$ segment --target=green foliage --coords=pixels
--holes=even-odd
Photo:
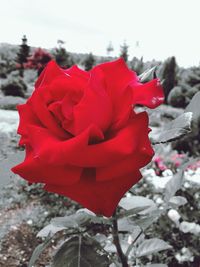
[[[22,44],[20,45],[19,52],[18,51],[16,61],[19,65],[19,69],[20,71],[19,73],[21,77],[23,77],[24,65],[24,63],[26,63],[28,59],[30,51],[30,47],[27,44],[27,39],[25,34],[22,39]]]
[[[115,50],[114,49],[112,43],[110,42],[107,47],[106,50],[109,57],[110,54],[111,53]]]
[[[160,239],[156,238],[151,238],[153,239],[148,239],[143,241],[138,247],[135,252],[136,256],[137,257],[141,257],[151,255],[151,254],[159,252],[163,250],[172,249],[172,246],[171,246],[164,241]]]
[[[197,92],[193,97],[188,106],[186,107],[185,112],[192,112],[193,114],[192,119],[195,124],[197,122],[200,121],[200,109],[196,107],[200,106],[199,105],[200,101],[200,92]]]
[[[16,64],[15,60],[18,49],[17,47],[13,47],[12,45],[4,44],[0,44],[0,78],[6,78],[9,73],[16,69]]]
[[[95,66],[95,62],[96,62],[94,57],[92,53],[89,53],[85,59],[83,63],[84,65],[85,70],[88,71],[93,68],[94,64]]]
[[[192,87],[196,86],[199,90],[200,88],[200,67],[194,67],[190,69],[192,70],[191,71],[188,76],[186,80],[187,83]]]
[[[177,139],[187,134],[191,131],[192,116],[192,112],[188,112],[181,115],[175,119],[170,122],[166,124],[156,133],[153,132],[151,133],[152,139],[153,144],[156,144],[169,142]]]
[[[193,96],[199,91],[197,87],[190,87],[188,84],[182,83],[177,86],[174,87],[170,92],[168,96],[168,100],[167,101],[171,106],[181,108],[185,108],[189,103]]]
[[[150,264],[143,266],[146,267],[167,267],[167,265],[165,264],[158,264],[154,263],[156,264]]]
[[[170,198],[169,201],[170,206],[175,209],[183,205],[187,204],[187,199],[185,197],[179,196],[174,196]]]
[[[164,200],[168,202],[175,194],[181,187],[182,186],[183,178],[184,173],[183,170],[180,170],[172,179],[171,178],[167,184],[166,184],[164,196]]]
[[[140,81],[141,83],[145,83],[155,78],[156,78],[156,69],[157,67],[156,66],[152,67],[152,68],[145,71],[140,75],[139,76]]]
[[[103,250],[102,250],[97,241],[89,237],[78,235],[80,236],[75,236],[65,241],[57,251],[54,257],[52,267],[62,267],[67,266],[71,267],[75,266],[80,267],[86,267],[90,266],[105,267],[109,266],[110,261],[108,257]]]
[[[133,213],[141,212],[141,211],[146,209],[150,207],[154,207],[155,205],[154,201],[148,198],[147,198],[140,196],[132,196],[128,197],[122,198],[120,202],[119,201],[119,206],[126,210],[132,210]]]
[[[138,74],[138,75],[143,73],[145,65],[144,67],[144,65],[143,58],[139,59],[135,57],[133,57],[133,58],[130,62],[130,68]],[[147,69],[149,69],[148,67]]]
[[[45,227],[39,232],[37,236],[45,239],[44,243],[38,245],[34,251],[30,261],[29,266],[32,266],[39,257],[44,250],[49,244],[54,235],[59,232],[64,231],[69,235],[77,235],[64,242],[62,246],[58,250],[55,255],[53,262],[53,266],[57,267],[62,266],[66,263],[70,266],[78,266],[80,265],[72,265],[78,262],[81,264],[80,266],[85,266],[84,263],[91,264],[96,263],[94,264],[98,266],[108,266],[109,261],[108,256],[100,245],[95,239],[91,238],[84,234],[90,225],[104,223],[110,223],[109,220],[99,217],[90,214],[84,211],[80,211],[68,216],[55,218],[51,220],[51,223]]]
[[[127,61],[128,63],[128,58],[129,54],[128,56],[128,50],[129,46],[127,45],[125,41],[124,42],[120,47],[120,57],[122,57],[126,63]]]
[[[130,256],[140,261],[140,258],[142,258],[164,250],[172,249],[172,246],[167,243],[163,240],[155,237],[148,239],[144,239],[144,235],[143,233],[172,207],[178,207],[186,204],[187,200],[181,196],[174,196],[177,191],[181,188],[183,180],[183,169],[181,168],[179,172],[167,183],[163,196],[164,202],[161,210],[154,201],[148,198],[133,195],[126,197],[121,200],[119,206],[126,211],[119,211],[116,218],[119,218],[118,223],[118,229],[124,233],[131,233],[134,237],[133,241],[126,249],[126,257]],[[107,224],[112,230],[111,220],[90,213],[85,210],[80,210],[75,214],[63,217],[56,218],[51,220],[50,225],[47,226],[37,235],[41,237],[52,238],[57,233],[63,230],[68,237],[55,254],[53,266],[58,267],[64,266],[64,264],[77,264],[81,263],[83,267],[87,262],[92,265],[103,266],[107,264],[110,258],[114,262],[117,260],[112,257],[115,255],[115,250],[111,250],[105,240],[99,239],[94,240],[89,233],[89,229],[93,229],[95,225]],[[121,244],[125,241],[123,236],[121,236]],[[86,251],[90,248],[90,253]],[[71,234],[75,237],[70,238]],[[186,163],[183,168],[187,167]]]
[[[1,85],[1,89],[5,96],[9,96],[9,95],[13,96],[17,96],[24,97],[27,90],[27,86],[26,85],[22,79],[23,78],[17,77],[19,76],[10,75],[6,80],[5,79]]]
[[[8,64],[6,60],[5,60],[0,57],[0,78],[6,78],[7,77],[7,73],[9,72]]]
[[[64,41],[60,40],[58,40],[58,47],[54,49],[56,50],[54,52],[53,50],[53,55],[57,64],[64,68],[68,68],[72,66],[74,63],[72,56],[68,53],[64,47],[63,48]]]
[[[199,156],[200,154],[200,146],[199,142],[200,130],[200,115],[199,108],[200,98],[200,94],[198,91],[193,97],[188,106],[186,107],[185,112],[185,114],[187,114],[186,112],[191,112],[193,113],[191,127],[192,130],[190,134],[186,136],[179,140],[178,140],[172,144],[173,148],[179,151],[180,152],[187,152],[191,155],[194,155]]]
[[[165,61],[164,65],[163,63],[162,80],[164,80],[163,85],[165,97],[166,103],[167,101],[167,99],[170,92],[174,87],[177,83],[176,72],[177,65],[176,67],[176,61],[175,57],[172,57]]]
[[[200,91],[200,68],[198,67],[191,67],[193,68],[185,69],[180,69],[177,73],[177,78],[178,82],[177,84],[172,90],[168,96],[168,100],[167,100],[169,104],[175,107],[180,107],[185,108],[189,103],[192,98],[196,93]]]

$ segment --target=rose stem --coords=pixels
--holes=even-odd
[[[123,252],[120,244],[118,229],[117,217],[116,216],[116,211],[115,211],[112,217],[113,225],[112,230],[113,238],[113,242],[116,247],[118,255],[121,261],[123,267],[128,267],[127,258]]]

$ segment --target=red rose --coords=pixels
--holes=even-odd
[[[157,78],[142,85],[134,71],[129,70],[123,60],[119,59],[115,61],[98,65],[88,72],[81,70],[76,66],[66,70],[61,69],[54,61],[50,62],[37,80],[33,94],[28,100],[26,104],[18,106],[20,117],[18,132],[21,136],[20,144],[26,148],[26,154],[24,162],[14,167],[12,171],[32,183],[45,183],[44,188],[49,191],[64,195],[71,198],[96,213],[111,216],[119,201],[127,190],[142,178],[139,169],[150,162],[154,153],[148,137],[148,116],[146,112],[134,113],[133,106],[137,104],[144,105],[150,108],[155,108],[163,102],[163,92]]]

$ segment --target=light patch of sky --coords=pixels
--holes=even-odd
[[[195,65],[199,64],[200,58],[200,37],[199,33],[200,21],[199,11],[200,9],[200,0],[94,0],[59,0],[55,1],[49,0],[0,0],[0,42],[20,43],[22,34],[26,34],[31,45],[36,46],[40,46],[48,48],[55,47],[58,39],[66,40],[66,47],[69,51],[78,52],[92,52],[99,55],[105,55],[108,42],[112,41],[114,48],[114,55],[119,55],[119,48],[125,39],[130,48],[129,49],[130,58],[135,55],[139,57],[144,56],[144,60],[158,59],[162,60],[170,56],[175,55],[179,64],[186,66]],[[137,41],[139,41],[139,47],[135,46]]]

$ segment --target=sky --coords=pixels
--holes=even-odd
[[[163,60],[171,56],[176,56],[178,65],[187,67],[200,64],[200,0],[55,0],[0,0],[0,43],[5,42],[13,44],[20,44],[22,35],[26,34],[29,45],[37,47],[52,48],[56,46],[58,38],[65,41],[65,46],[68,51],[73,52],[87,53],[91,52],[97,55],[106,55],[106,49],[110,41],[114,48],[112,55],[119,56],[120,46],[125,40],[129,47],[129,60],[134,56],[140,57],[143,56],[145,61],[154,59],[159,60]]]

